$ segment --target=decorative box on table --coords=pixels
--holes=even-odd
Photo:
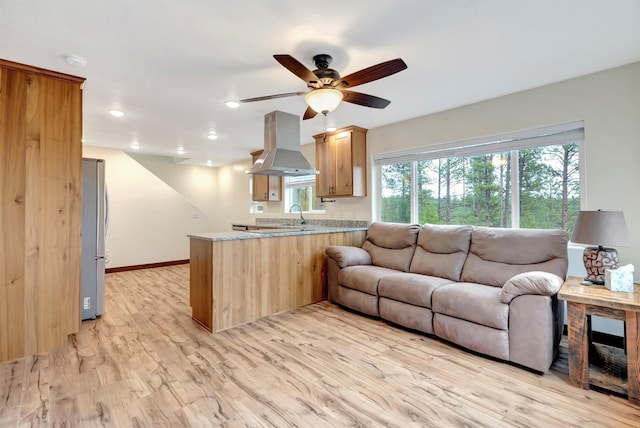
[[[633,265],[629,264],[613,270],[609,269],[605,269],[605,284],[606,288],[612,291],[625,292],[633,292],[634,290],[633,277],[634,269]]]

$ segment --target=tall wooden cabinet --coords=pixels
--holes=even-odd
[[[58,348],[67,344],[69,334],[77,332],[80,326],[81,197],[82,135],[82,86],[85,79],[7,61],[0,59],[0,362]]]
[[[314,136],[316,143],[316,166],[319,171],[316,181],[317,196],[324,197],[366,196],[367,187],[366,182],[366,129],[355,126],[350,126],[330,133],[319,134]]]
[[[282,177],[278,176],[254,174],[252,176],[252,199],[255,201],[280,201],[282,197]],[[251,153],[252,159],[252,163],[255,163],[263,152],[263,150],[259,150]]]

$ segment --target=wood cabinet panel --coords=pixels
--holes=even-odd
[[[0,62],[0,315],[0,361],[18,358],[26,355],[43,352],[66,345],[70,334],[78,331],[80,326],[81,194],[82,79],[1,60]]]
[[[252,176],[252,199],[255,201],[281,201],[282,197],[282,177],[277,176],[254,174]],[[252,162],[255,162],[263,152],[263,150],[259,150],[251,153],[252,158]]]
[[[211,254],[203,257],[191,257],[191,263],[200,263],[204,266],[213,266],[210,281],[203,275],[190,275],[192,316],[202,325],[212,325],[211,331],[217,332],[273,314],[293,309],[326,299],[325,255],[323,250],[330,245],[345,245],[360,246],[364,239],[365,231],[317,234],[235,240],[210,241],[192,238],[192,251],[197,250],[202,255],[205,243],[211,247]],[[208,288],[212,291],[211,312],[201,312],[205,319],[198,318],[201,302],[195,301],[194,289],[201,290]],[[192,272],[199,272],[204,268],[191,266]],[[205,293],[200,290],[197,294],[207,298]]]
[[[210,286],[212,279],[212,242],[206,240],[190,239],[190,276],[191,280],[190,295],[190,304],[192,308],[192,318],[208,330],[212,332],[212,287]]]
[[[366,129],[352,126],[331,133],[315,135],[316,145],[316,161],[319,172],[316,183],[318,196],[327,197],[366,196]]]

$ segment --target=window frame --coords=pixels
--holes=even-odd
[[[290,191],[296,188],[309,188],[312,195],[317,192],[316,183],[317,174],[308,174],[310,175],[298,176],[285,176],[283,182],[283,190],[284,212],[287,213],[289,208],[292,204],[291,195]],[[326,213],[320,197],[316,197],[314,202],[310,200],[312,209],[310,210],[304,210],[303,213],[316,214],[322,214]],[[318,204],[319,208],[316,208],[316,204]],[[293,179],[294,183],[290,183]]]
[[[375,168],[376,197],[374,215],[374,221],[381,221],[382,213],[382,165],[411,162],[410,223],[419,223],[417,181],[417,161],[441,159],[442,158],[476,156],[501,152],[511,151],[511,183],[517,183],[520,189],[520,181],[518,163],[518,150],[564,144],[578,143],[580,172],[579,176],[581,205],[586,183],[584,121],[575,121],[562,124],[472,139],[419,147],[408,150],[379,154],[373,156]],[[511,193],[511,228],[520,228],[520,191]]]

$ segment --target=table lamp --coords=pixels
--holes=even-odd
[[[617,269],[619,265],[618,252],[611,246],[630,246],[631,244],[623,212],[619,211],[579,211],[571,241],[576,243],[589,244],[598,246],[589,246],[584,249],[583,260],[587,274],[586,281],[600,285],[604,285],[605,269]]]

